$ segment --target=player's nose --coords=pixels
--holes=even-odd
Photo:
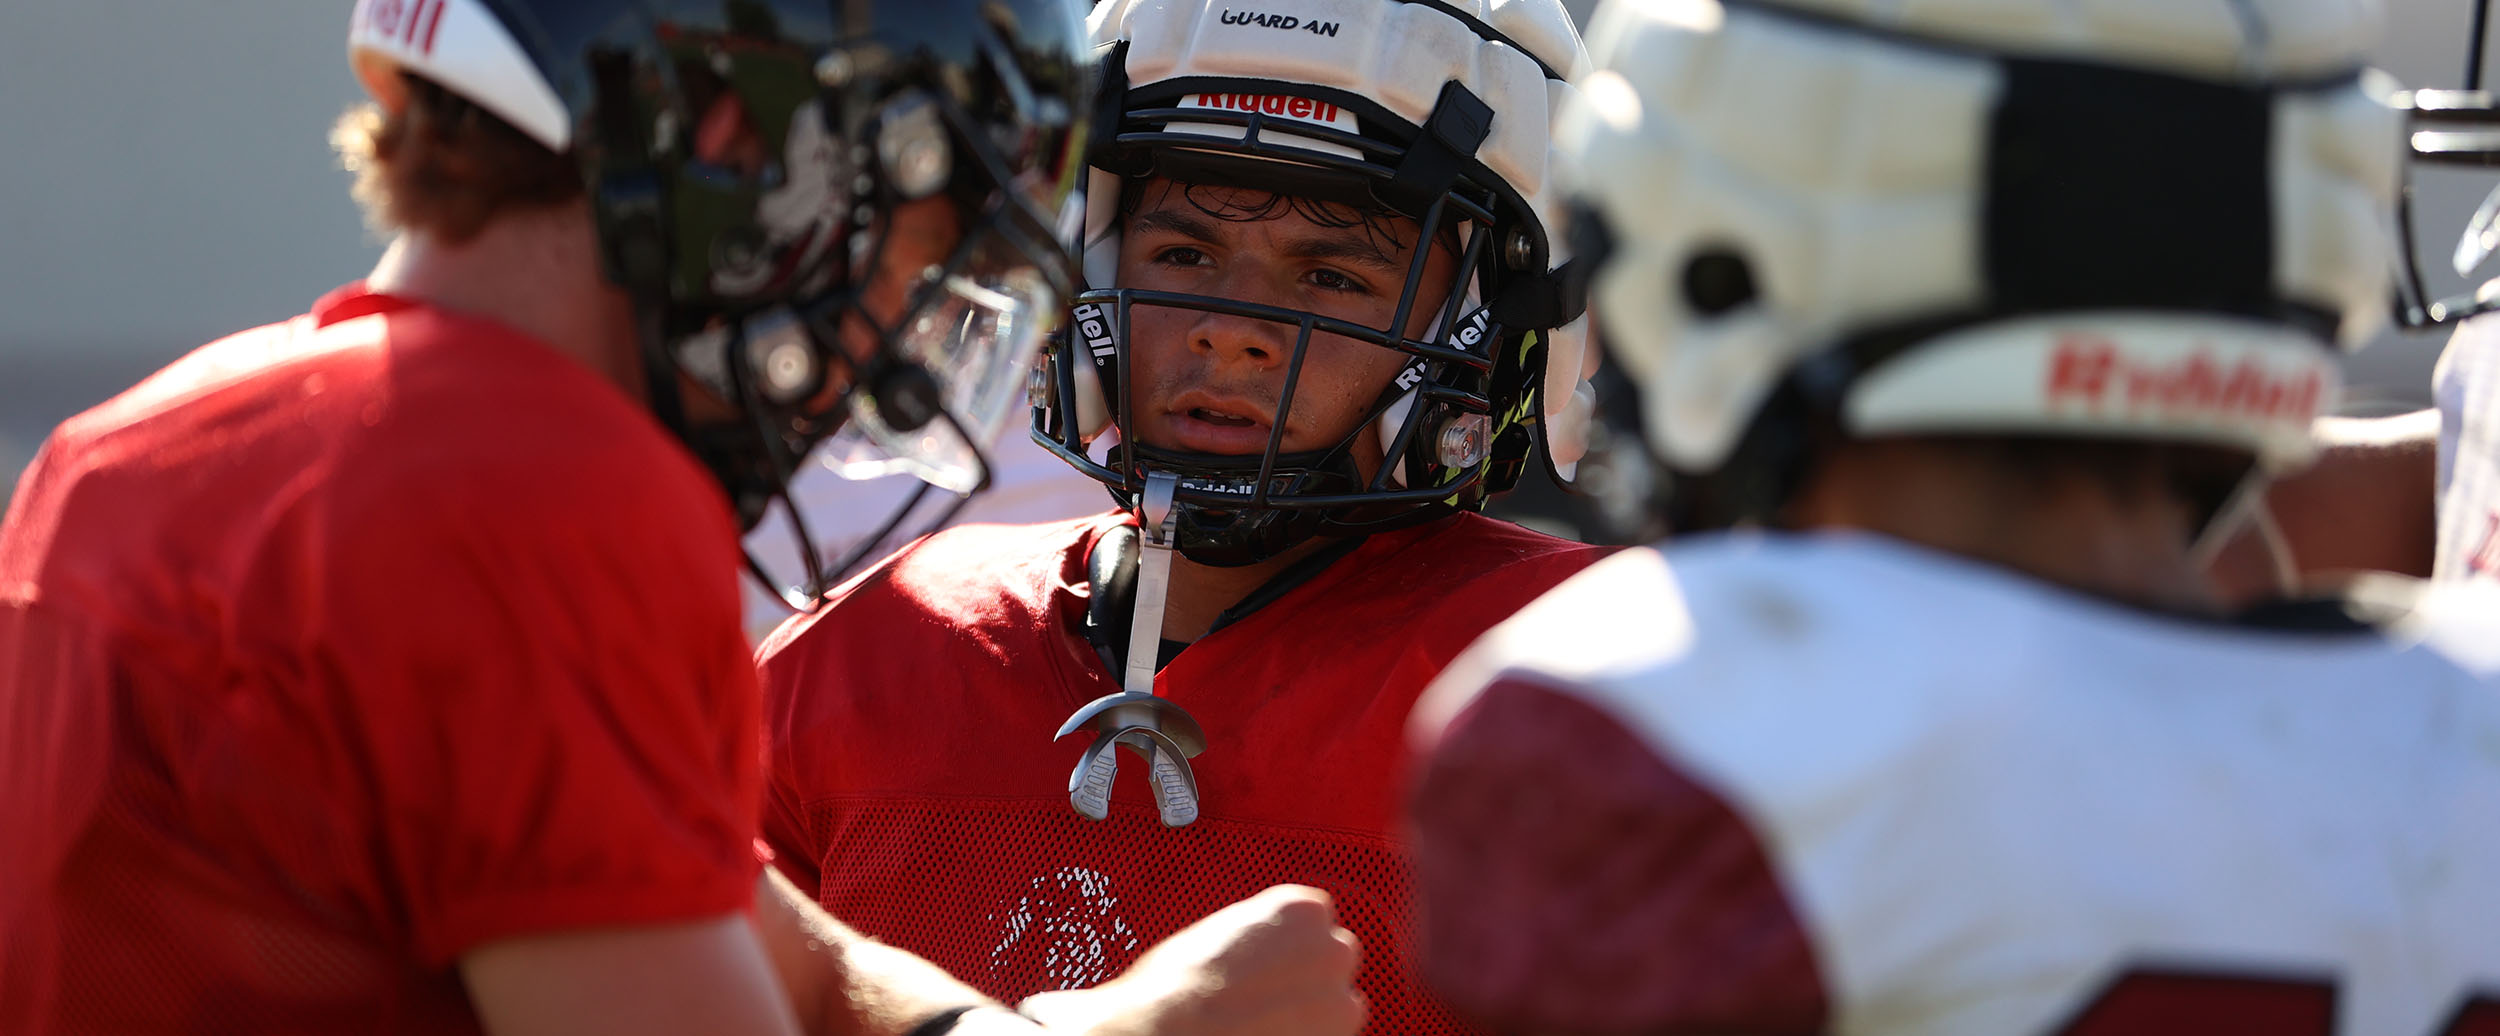
[[[1264,369],[1280,367],[1292,357],[1299,330],[1299,325],[1233,313],[1202,310],[1197,312],[1187,333],[1192,350],[1221,364],[1242,364]]]

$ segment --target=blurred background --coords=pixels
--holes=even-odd
[[[330,122],[361,96],[344,62],[347,0],[244,0],[172,4],[162,0],[80,0],[74,3],[0,2],[0,136],[9,146],[0,168],[0,487],[10,486],[54,423],[113,394],[176,356],[221,335],[303,312],[319,294],[365,273],[381,248],[347,196],[348,182],[325,143]],[[2410,85],[2459,85],[2472,0],[2390,0],[2390,31],[2376,49],[2379,64]],[[2388,336],[2352,361],[2354,412],[2382,413],[2423,405],[2440,340]],[[2417,173],[2417,218],[2436,291],[2457,289],[2444,259],[2493,178],[2484,173]],[[1584,19],[1594,0],[1575,0],[1573,12]]]

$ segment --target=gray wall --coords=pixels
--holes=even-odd
[[[0,481],[11,479],[52,424],[211,337],[299,312],[319,293],[362,274],[379,250],[358,219],[324,138],[330,121],[360,96],[343,61],[347,0],[51,0],[0,0],[0,233]],[[2461,66],[2468,0],[2394,0],[2395,27],[2381,62],[2407,81],[2452,85]],[[2354,362],[2365,392],[2393,403],[2421,400],[2436,341],[2391,341]],[[2457,173],[2425,181],[2423,220],[2432,256],[2444,256],[2490,177]],[[1594,0],[1569,0],[1583,17]]]
[[[345,68],[346,0],[224,0],[189,4],[160,0],[0,0],[0,287],[0,480],[10,480],[51,425],[211,337],[298,313],[319,293],[362,274],[379,251],[346,193],[347,180],[327,152],[326,127],[361,94]]]

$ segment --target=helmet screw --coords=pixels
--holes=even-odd
[[[1482,414],[1461,414],[1442,424],[1437,439],[1437,459],[1442,466],[1452,468],[1468,468],[1482,462],[1489,454],[1490,418]]]
[[[814,66],[814,73],[820,84],[830,88],[839,88],[848,84],[855,73],[854,63],[848,54],[842,51],[832,51],[823,56]]]
[[[936,106],[924,94],[907,94],[888,104],[875,140],[878,156],[890,183],[906,199],[926,198],[945,186],[952,173],[951,149]]]
[[[1531,267],[1534,257],[1534,244],[1526,231],[1514,229],[1510,234],[1505,244],[1504,257],[1506,263],[1512,270],[1525,270]]]
[[[808,344],[793,325],[786,325],[752,340],[750,359],[766,397],[777,403],[787,404],[799,400],[809,389],[816,373],[817,364]]]

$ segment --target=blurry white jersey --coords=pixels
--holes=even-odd
[[[2500,1033],[2500,589],[2431,588],[2382,629],[2350,621],[2341,607],[2285,608],[2267,628],[2168,617],[2085,598],[2011,573],[1869,535],[1702,537],[1601,561],[1496,629],[1451,667],[1419,706],[1415,729],[1425,751],[1415,804],[1431,977],[1446,997],[1508,1031],[1903,1034],[2212,1033],[2462,1036]]]
[[[1106,511],[1113,505],[1106,488],[1031,440],[1024,424],[1013,422],[992,450],[992,486],[966,503],[951,524],[1026,524],[1056,521]],[[839,560],[880,527],[923,482],[903,473],[865,481],[848,479],[811,459],[793,481],[792,494],[821,555]],[[745,538],[748,551],[776,578],[794,585],[804,574],[786,516],[777,508]],[[749,578],[745,581],[746,623],[751,640],[759,641],[792,614],[790,609]],[[928,530],[925,515],[932,515],[954,497],[931,488],[914,515],[863,558],[861,570]]]
[[[2434,374],[2434,390],[2441,421],[2438,461],[2437,544],[2434,577],[2444,580],[2500,575],[2500,320],[2487,316],[2467,321],[2456,330],[2441,356]]]

